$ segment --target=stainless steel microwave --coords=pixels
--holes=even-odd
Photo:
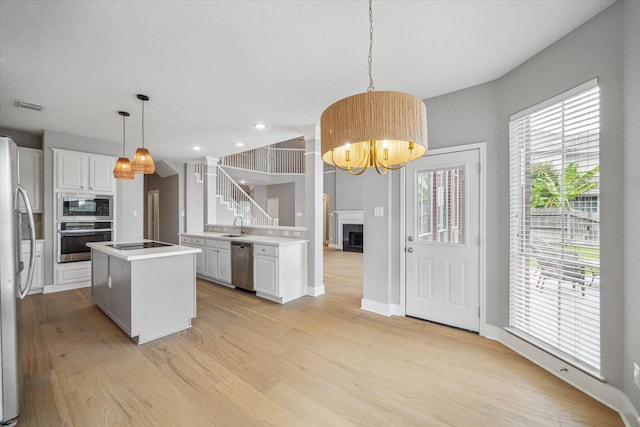
[[[95,221],[105,220],[106,221],[112,221],[114,207],[113,200],[113,196],[109,195],[97,195],[77,194],[63,193],[59,195],[58,206],[58,221],[90,220]]]

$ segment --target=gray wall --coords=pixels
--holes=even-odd
[[[135,241],[143,238],[144,224],[144,199],[143,195],[144,185],[144,177],[136,173],[134,180],[116,180],[116,234],[115,238],[120,241]]]
[[[40,134],[29,132],[13,129],[8,128],[0,127],[0,135],[5,136],[11,137],[18,146],[23,147],[37,149],[42,149],[42,135]]]
[[[640,391],[633,383],[633,362],[640,363],[640,335],[637,330],[640,325],[640,311],[637,306],[640,301],[640,286],[638,286],[638,276],[637,265],[640,258],[640,224],[637,219],[640,208],[640,199],[638,191],[640,180],[640,34],[640,1],[625,1],[624,6],[624,100],[623,109],[624,131],[624,232],[625,236],[624,255],[625,274],[624,287],[624,355],[622,371],[624,380],[624,391],[634,404],[635,408],[640,410]]]
[[[295,226],[296,217],[295,204],[295,183],[285,183],[281,184],[271,185],[267,186],[267,199],[272,198],[278,198],[279,221],[278,226]]]
[[[186,232],[200,232],[204,230],[204,171],[203,174],[203,182],[196,182],[195,167],[196,163],[184,163],[184,174],[185,190],[184,194],[185,200],[185,208],[186,214],[184,228]]]
[[[623,272],[625,257],[632,265],[640,256],[637,246],[638,226],[633,222],[639,209],[637,198],[638,166],[638,83],[640,76],[638,68],[638,30],[631,25],[637,25],[638,3],[631,1],[617,3],[496,81],[426,100],[428,119],[430,149],[485,141],[487,145],[487,221],[486,225],[487,263],[487,323],[500,327],[508,325],[509,265],[509,157],[508,124],[510,115],[598,76],[601,90],[601,257],[601,327],[602,373],[609,383],[625,391],[639,408],[638,390],[632,384],[632,361],[640,361],[640,335],[636,333],[640,320],[639,311],[626,301],[640,301],[638,287],[632,283],[636,275],[632,267],[627,266],[626,284]],[[364,298],[380,302],[397,304],[395,259],[399,258],[400,251],[388,251],[385,246],[394,239],[394,208],[399,202],[398,193],[394,189],[393,174],[388,178],[373,177],[366,173],[362,178],[348,177],[354,185],[341,185],[343,175],[338,174],[336,184],[338,210],[341,201],[353,203],[357,193],[356,181],[363,178],[364,192],[365,230],[375,227],[376,233],[365,233]],[[385,207],[385,218],[373,218],[371,210],[376,205]],[[623,115],[627,115],[627,134],[623,144]],[[627,61],[623,56],[623,33],[627,38]],[[637,239],[627,238],[627,255],[624,250],[625,234],[629,237],[631,231]],[[627,203],[626,231],[622,207]],[[623,109],[623,82],[628,95]],[[623,194],[623,164],[627,185]],[[624,163],[624,147],[630,150]],[[628,9],[627,17],[623,20],[623,7]],[[626,67],[623,81],[623,65]]]
[[[335,209],[339,211],[344,210],[362,210],[364,205],[364,200],[365,200],[363,188],[364,176],[356,177],[357,176],[352,176],[347,172],[340,170],[336,170],[335,177],[336,196]],[[369,174],[368,170],[365,174]]]
[[[162,178],[156,174],[145,176],[145,206],[146,204],[146,195],[148,191],[155,190],[159,190],[159,237],[161,241],[178,244],[179,240],[178,234],[180,231],[180,213],[179,209],[180,203],[180,180],[178,174]],[[147,227],[145,214],[145,236]]]

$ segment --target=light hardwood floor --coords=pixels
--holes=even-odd
[[[359,425],[372,426],[622,426],[619,415],[499,344],[482,338],[477,335],[410,318],[388,318],[360,310],[362,255],[325,250],[325,295],[317,298],[306,297],[283,306],[237,291],[198,280],[197,314],[191,329],[138,347],[91,302],[88,289],[27,297],[21,314],[24,337],[22,363],[26,374],[20,426],[246,426],[259,425],[292,426],[320,425],[333,426]]]

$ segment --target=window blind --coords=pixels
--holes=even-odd
[[[599,90],[596,79],[511,117],[509,126],[510,152],[510,328],[535,344],[590,372],[600,373],[600,283],[599,152]]]

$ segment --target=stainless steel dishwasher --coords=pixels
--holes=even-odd
[[[231,279],[232,285],[238,288],[253,291],[254,289],[253,276],[253,243],[233,242],[232,240],[231,245],[231,266],[232,270]]]

